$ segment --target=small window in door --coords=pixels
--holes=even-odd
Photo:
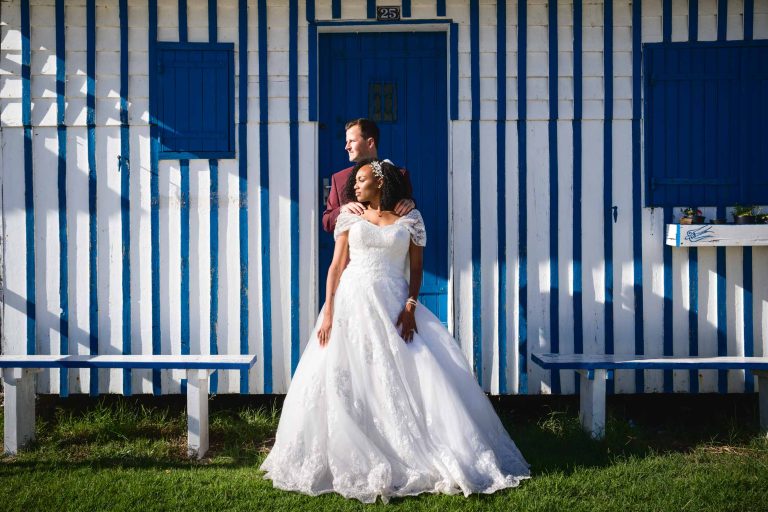
[[[396,84],[391,82],[387,83],[377,82],[373,82],[369,84],[369,102],[368,100],[369,112],[368,117],[378,123],[387,122],[397,122],[397,91]]]

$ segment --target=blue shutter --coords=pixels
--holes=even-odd
[[[768,154],[760,137],[768,127],[767,96],[768,41],[753,42],[726,42],[645,44],[644,48],[645,110],[644,114],[645,142],[646,206],[728,206],[740,203],[768,202],[768,189],[765,185]]]
[[[234,45],[230,43],[159,43],[155,70],[157,78],[156,97],[157,118],[160,147],[160,158],[231,158],[235,156],[234,132]]]

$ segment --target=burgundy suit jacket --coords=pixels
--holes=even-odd
[[[323,228],[326,232],[333,233],[335,228],[337,218],[340,212],[340,207],[351,200],[344,195],[344,190],[347,180],[355,166],[351,166],[333,174],[331,178],[331,187],[327,202],[326,208],[322,217],[322,224]],[[408,171],[401,167],[402,174],[406,179],[409,195],[412,195],[412,187]]]

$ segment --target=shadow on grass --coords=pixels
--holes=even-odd
[[[64,399],[54,396],[42,396],[38,401],[38,439],[16,457],[0,457],[0,476],[10,471],[33,471],[42,467],[89,468],[137,468],[159,470],[188,470],[208,466],[222,468],[257,467],[273,443],[283,396],[216,396],[210,402],[210,450],[203,461],[189,460],[186,455],[186,435],[185,396],[147,396],[125,397],[112,395],[93,399],[86,396],[75,396]],[[688,452],[703,444],[726,445],[748,444],[757,434],[757,400],[755,395],[628,395],[609,397],[607,434],[604,440],[594,441],[581,429],[578,419],[578,397],[510,396],[492,398],[493,404],[518,447],[531,465],[534,476],[553,473],[570,474],[579,469],[608,466],[621,459],[673,452]]]

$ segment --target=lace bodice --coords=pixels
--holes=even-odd
[[[369,222],[360,216],[348,213],[341,213],[338,218],[334,234],[335,239],[344,231],[349,231],[349,246],[350,262],[347,269],[356,270],[367,270],[379,275],[383,274],[395,276],[404,276],[410,243],[412,240],[416,246],[426,246],[426,233],[422,217],[419,211],[414,209],[391,225],[383,226],[378,226]]]

